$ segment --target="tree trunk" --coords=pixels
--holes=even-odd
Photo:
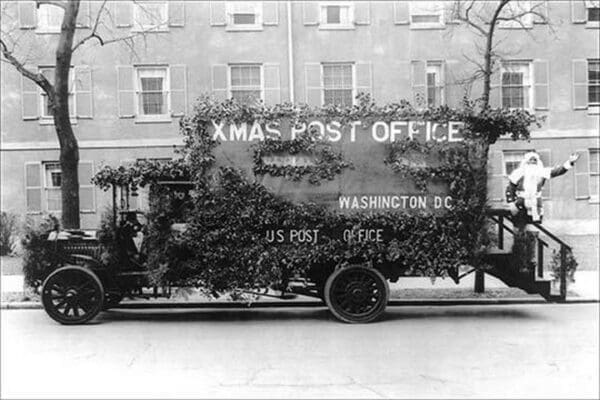
[[[502,0],[496,9],[489,24],[489,29],[486,38],[486,47],[484,57],[484,78],[482,100],[484,108],[488,108],[491,88],[491,77],[493,70],[493,64],[492,60],[493,50],[493,43],[494,33],[498,17],[503,8],[508,4],[510,0]]]
[[[72,47],[79,5],[79,0],[67,2],[58,45],[56,52],[55,87],[55,94],[52,106],[54,123],[60,146],[60,161],[62,177],[61,182],[62,214],[62,220],[63,228],[70,229],[79,229],[80,225],[79,204],[79,191],[78,172],[79,154],[78,143],[71,126],[69,104],[69,76],[71,67]]]

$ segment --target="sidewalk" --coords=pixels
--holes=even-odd
[[[485,275],[485,293],[479,295],[473,291],[474,285],[474,273],[462,279],[458,285],[448,278],[444,279],[438,278],[433,285],[429,278],[401,278],[397,283],[390,283],[391,303],[403,304],[407,303],[422,304],[455,303],[478,304],[506,302],[510,303],[521,302],[545,302],[541,296],[527,294],[519,289],[507,287],[504,283],[489,275]],[[38,300],[22,301],[25,294],[23,276],[19,275],[0,276],[2,299],[1,308],[6,309],[29,308],[42,308]],[[580,271],[575,274],[576,282],[569,284],[567,301],[581,302],[600,301],[600,276],[598,271]],[[235,303],[228,299],[209,299],[201,295],[196,290],[192,289],[185,294],[177,295],[170,299],[147,299],[123,300],[126,307],[135,308],[153,305],[164,306],[175,303],[179,306],[187,304],[192,305],[200,303],[205,303],[216,306]],[[291,300],[284,300],[268,297],[261,297],[251,302],[255,304],[266,303],[284,303],[289,304]],[[299,296],[292,302],[311,303],[316,301],[311,297]],[[554,290],[558,291],[558,286]]]

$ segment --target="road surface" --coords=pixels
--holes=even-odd
[[[94,324],[72,327],[58,325],[39,310],[1,310],[1,397],[116,398],[398,398],[599,398],[599,308],[597,304],[478,306],[402,307],[389,308],[383,321],[366,325],[348,325],[333,321],[325,308],[298,308],[231,310],[123,310],[103,313]]]

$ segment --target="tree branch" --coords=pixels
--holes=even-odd
[[[103,1],[97,14],[91,33],[87,36],[78,41],[73,47],[72,50],[73,52],[79,47],[89,40],[94,38],[98,40],[102,46],[105,44],[102,38],[97,34],[97,30],[99,25],[104,8],[106,4],[107,0],[103,0]]]
[[[0,40],[0,50],[6,61],[15,67],[17,71],[27,78],[31,80],[44,90],[44,91],[48,96],[51,101],[53,101],[55,92],[53,86],[46,78],[43,74],[39,73],[35,73],[26,68],[23,63],[18,60],[8,48],[5,43],[1,38]]]

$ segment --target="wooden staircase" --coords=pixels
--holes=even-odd
[[[538,233],[545,236],[536,238],[535,264],[533,268],[520,270],[518,266],[523,265],[523,260],[518,260],[516,255],[509,250],[504,248],[504,233],[508,232],[514,235],[515,230],[506,224],[507,221],[513,223],[512,216],[507,209],[491,209],[488,215],[498,225],[498,247],[488,251],[483,260],[483,265],[478,269],[499,279],[509,286],[519,288],[530,294],[539,294],[549,301],[559,302],[566,300],[566,252],[572,250],[570,246],[550,232],[539,223],[529,223],[537,228]],[[560,273],[560,294],[552,294],[552,279],[544,279],[544,250],[549,247],[547,238],[554,241],[560,249],[561,258]]]

